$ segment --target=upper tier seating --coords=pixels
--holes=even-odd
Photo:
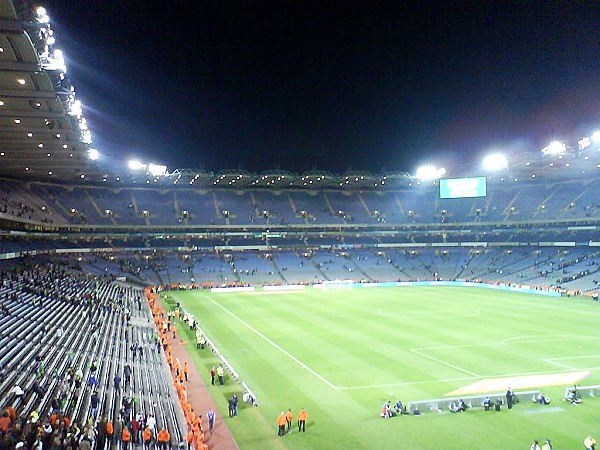
[[[250,189],[242,191],[219,189],[203,190],[181,187],[164,189],[83,187],[30,183],[22,186],[10,180],[1,180],[0,185],[0,213],[21,219],[43,222],[97,225],[159,225],[163,226],[190,225],[230,225],[345,224],[372,224],[376,223],[399,224],[493,222],[567,220],[598,218],[600,214],[600,204],[595,195],[600,188],[600,180],[579,180],[550,183],[505,183],[495,182],[489,184],[487,198],[440,199],[437,186],[413,186],[391,191],[289,190],[275,191]]]

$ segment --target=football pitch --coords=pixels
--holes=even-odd
[[[581,385],[600,383],[600,304],[588,299],[559,298],[465,287],[384,287],[372,288],[325,290],[310,288],[296,292],[211,293],[207,291],[170,291],[164,294],[169,308],[177,302],[195,316],[202,329],[258,397],[258,408],[241,404],[239,417],[227,419],[227,399],[235,392],[241,399],[242,386],[229,379],[225,386],[210,386],[208,370],[219,361],[209,350],[195,350],[194,332],[180,325],[192,357],[241,449],[483,449],[525,449],[535,439],[551,438],[555,448],[580,448],[586,434],[599,435],[600,399],[588,397],[578,406],[563,401],[566,375]],[[455,414],[445,411],[382,419],[378,413],[386,400],[416,401],[453,396],[505,392],[510,385],[516,390],[540,389],[553,403],[543,406],[524,399],[511,410],[485,412],[479,407]],[[291,407],[296,425],[296,413],[303,407],[308,410],[307,433],[295,431],[279,439],[276,435],[276,417]]]

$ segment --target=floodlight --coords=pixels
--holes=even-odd
[[[600,131],[597,131],[592,134],[592,138],[594,142],[600,142]]]
[[[80,100],[76,100],[70,104],[69,113],[72,115],[77,116],[81,116],[82,114],[82,107],[81,102]]]
[[[67,68],[65,63],[64,56],[63,52],[59,49],[55,49],[52,55],[52,59],[49,58],[50,64],[47,65],[48,68],[52,70],[58,70],[63,73],[67,73]]]
[[[554,141],[547,146],[545,147],[541,150],[543,154],[548,155],[552,155],[561,154],[566,152],[566,145],[563,143],[556,141]]]
[[[132,170],[142,170],[146,168],[146,165],[136,160],[130,160],[128,163],[128,167]]]
[[[82,133],[82,142],[86,144],[92,144],[91,131],[86,129]]]
[[[97,149],[92,148],[88,150],[88,156],[90,159],[91,160],[97,160],[99,157],[99,153]]]
[[[148,167],[148,171],[151,175],[156,176],[166,175],[167,173],[167,166],[165,165],[149,164]]]
[[[590,138],[589,137],[585,137],[581,139],[578,142],[579,149],[582,150],[590,146],[591,144]],[[600,133],[599,136],[600,138]]]
[[[484,158],[483,162],[483,166],[485,170],[489,170],[489,171],[506,169],[508,166],[508,161],[505,155],[497,153],[498,154],[491,154]]]
[[[41,17],[47,15],[47,12],[45,8],[41,6],[38,6],[35,10],[36,14]]]
[[[416,178],[425,181],[429,180],[433,180],[442,176],[446,173],[446,170],[443,168],[438,169],[431,165],[421,166],[421,167],[417,169],[416,174]]]

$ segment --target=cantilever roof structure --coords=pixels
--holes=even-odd
[[[232,189],[340,189],[344,190],[393,188],[420,182],[404,171],[376,174],[356,170],[339,174],[316,170],[303,173],[294,173],[279,169],[257,173],[237,169],[215,172],[193,169],[177,169],[159,176],[143,171],[133,173],[124,162],[108,169],[94,160],[92,137],[74,87],[70,80],[48,16],[43,8],[32,7],[30,0],[0,0],[0,176],[45,181],[60,181],[116,185],[187,186],[197,189],[217,188]],[[600,173],[600,147],[590,144],[587,148],[571,145],[565,148],[565,154],[544,155],[538,150],[513,155],[508,168],[491,174],[463,160],[456,160],[448,170],[447,177],[459,177],[484,175],[512,182],[536,178],[540,181],[596,176]]]
[[[47,16],[41,14],[43,9],[36,12],[11,0],[0,0],[0,174],[14,177],[75,179],[86,173],[91,163],[88,153],[91,147],[91,137],[77,101],[75,91],[66,75],[66,70],[60,51],[53,48],[55,40]]]

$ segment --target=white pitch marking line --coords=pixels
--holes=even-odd
[[[568,360],[586,359],[595,358],[599,358],[600,355],[581,355],[583,356],[563,357],[549,358],[543,359],[544,362],[562,367],[568,368],[574,370],[585,370],[583,369],[575,368],[566,364],[557,361]]]
[[[548,358],[551,360],[562,360],[581,359],[596,358],[600,358],[600,355],[584,355],[580,356],[570,356],[566,357]]]
[[[557,340],[560,339],[562,340],[566,338],[573,340],[599,339],[599,337],[580,335],[558,335],[554,336],[544,335],[523,335],[502,340],[500,344],[505,344],[514,341],[522,341],[521,343],[527,344],[528,343],[533,343]],[[530,341],[529,338],[536,339]],[[537,338],[542,338],[543,340],[541,341]]]
[[[553,358],[547,358],[542,360],[545,361],[543,362],[550,364],[557,365],[557,366],[572,370],[574,371],[579,369],[573,367],[566,364],[560,363],[553,360]]]
[[[600,337],[576,335],[562,335],[556,336],[534,335],[529,335],[527,336],[521,336],[505,339],[499,342],[494,342],[482,344],[447,345],[443,346],[435,346],[416,348],[416,350],[443,350],[448,349],[471,348],[499,346],[505,345],[513,341],[518,341],[522,344],[530,344],[546,342],[563,341],[567,338],[574,341],[583,340],[598,340]],[[539,337],[544,336],[544,338],[527,340],[525,338]]]
[[[474,377],[481,378],[480,375],[462,368],[458,366],[454,365],[442,360],[429,355],[424,354],[417,349],[409,349],[409,351],[438,363],[454,369]]]
[[[339,387],[335,385],[287,351],[256,329],[242,319],[214,300],[209,296],[206,297],[215,305],[227,313],[261,338],[278,350],[319,379],[330,387],[335,390],[339,390]]]

